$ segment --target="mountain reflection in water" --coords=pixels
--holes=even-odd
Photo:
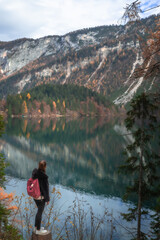
[[[122,163],[123,157],[122,152],[125,145],[131,140],[125,138],[119,133],[123,133],[126,131],[123,125],[124,124],[108,122],[104,119],[88,118],[76,120],[68,120],[64,118],[60,119],[36,119],[32,120],[22,119],[9,119],[6,128],[6,132],[1,141],[1,150],[5,155],[7,162],[11,163],[7,170],[7,174],[13,177],[24,179],[28,179],[31,175],[33,168],[37,167],[39,161],[43,159],[47,160],[47,172],[51,184],[60,184],[64,186],[98,195],[122,197],[124,193],[126,185],[128,185],[131,180],[124,175],[119,175],[117,169],[118,166]]]

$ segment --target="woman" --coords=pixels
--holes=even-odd
[[[47,161],[43,160],[39,162],[39,168],[37,169],[35,168],[32,173],[32,177],[33,179],[37,179],[38,178],[40,189],[41,195],[39,198],[35,199],[34,200],[36,204],[38,209],[35,219],[35,230],[36,234],[46,233],[47,231],[41,228],[41,225],[42,215],[45,205],[45,203],[49,204],[49,199],[50,201],[49,194],[49,188],[48,177],[46,174],[46,162]]]

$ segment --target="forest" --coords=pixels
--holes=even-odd
[[[112,108],[115,110],[112,103],[106,99],[106,97],[96,93],[91,90],[86,88],[82,86],[70,85],[69,84],[63,85],[44,84],[34,88],[28,92],[28,91],[20,94],[14,95],[8,95],[6,102],[6,107],[8,111],[8,116],[15,115],[26,115],[34,113],[38,111],[39,115],[45,113],[43,114],[52,113],[57,113],[65,115],[68,110],[77,112],[81,115],[103,115],[107,113],[106,110]]]

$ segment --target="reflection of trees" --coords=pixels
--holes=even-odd
[[[90,122],[88,120],[80,122],[76,121],[68,122],[66,120],[64,131],[60,130],[64,123],[64,118],[61,123],[57,120],[55,128],[59,130],[52,131],[52,138],[46,140],[50,143],[45,143],[45,138],[49,132],[53,127],[50,123],[49,127],[44,131],[40,130],[34,132],[35,123],[28,123],[24,136],[22,131],[16,133],[17,136],[7,128],[7,136],[4,136],[5,143],[3,143],[3,150],[7,158],[11,165],[7,170],[10,175],[22,178],[29,178],[31,174],[32,169],[37,166],[38,161],[42,159],[46,159],[48,164],[47,172],[51,183],[56,183],[90,192],[94,192],[97,194],[103,194],[115,196],[120,196],[123,194],[125,183],[129,181],[125,176],[119,178],[117,171],[117,167],[121,162],[122,158],[121,154],[122,150],[122,144],[124,144],[123,137],[118,135],[110,123],[104,125],[98,126],[95,120]],[[30,138],[27,139],[26,134],[30,131]],[[63,138],[63,142],[59,140]],[[21,124],[22,128],[23,130],[23,124]],[[49,141],[51,139],[54,141]]]
[[[83,141],[89,138],[95,137],[98,134],[102,134],[100,133],[104,132],[106,127],[108,128],[110,126],[109,122],[106,126],[106,121],[108,121],[104,118],[82,118],[78,120],[68,120],[64,118],[60,119],[52,119],[48,118],[42,119],[36,118],[31,121],[24,119],[9,119],[9,120],[6,131],[9,135],[23,135],[25,138],[29,132],[29,135],[32,139],[37,140],[42,143],[51,143],[55,142],[64,143],[69,143]],[[17,126],[18,123],[18,128]]]

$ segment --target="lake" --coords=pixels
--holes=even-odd
[[[94,215],[100,218],[104,215],[104,208],[108,211],[108,227],[108,240],[112,234],[114,240],[129,239],[129,233],[125,230],[126,224],[119,213],[126,212],[128,207],[134,204],[134,198],[127,202],[123,202],[122,198],[125,192],[125,189],[133,180],[126,175],[118,173],[118,168],[124,161],[123,151],[126,145],[132,142],[132,135],[126,135],[127,131],[124,125],[123,121],[115,119],[111,121],[101,118],[85,118],[76,120],[63,118],[57,119],[18,119],[14,118],[8,120],[6,127],[6,131],[1,140],[1,152],[4,153],[6,160],[9,164],[6,171],[8,179],[6,186],[7,192],[15,191],[16,195],[26,194],[26,180],[31,177],[32,170],[37,167],[39,161],[45,159],[47,162],[47,175],[49,176],[50,190],[54,187],[61,193],[61,197],[57,203],[56,208],[61,207],[64,212],[63,216],[60,221],[64,221],[67,209],[72,206],[75,198],[83,202],[83,209],[87,212],[89,207],[92,207]],[[148,219],[143,222],[147,230],[149,222]],[[135,224],[134,222],[130,224],[127,223],[127,227],[133,228]],[[105,232],[107,227],[102,226],[101,230]],[[109,222],[113,222],[113,228]]]

